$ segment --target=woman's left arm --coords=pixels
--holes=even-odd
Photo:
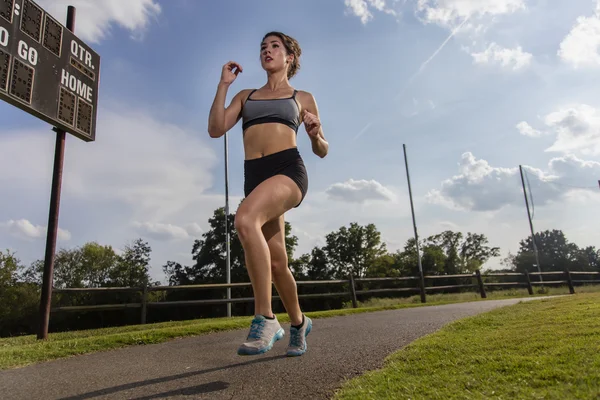
[[[301,92],[302,116],[306,131],[311,141],[313,152],[320,157],[323,158],[328,154],[329,145],[325,138],[319,117],[319,113],[316,101],[311,93],[307,92]]]

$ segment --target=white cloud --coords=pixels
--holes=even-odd
[[[578,188],[591,188],[595,189],[597,184],[597,180],[600,179],[600,162],[582,160],[571,154],[561,157],[553,158],[549,163],[549,169],[554,176],[558,176],[557,184],[567,187]]]
[[[384,240],[403,240],[405,236],[410,236],[412,227],[410,223],[411,213],[408,192],[405,186],[401,187],[385,185],[375,181],[362,181],[364,186],[371,186],[371,189],[364,189],[368,192],[377,191],[382,192],[369,195],[362,193],[358,194],[350,189],[350,194],[345,193],[345,186],[351,187],[360,186],[359,181],[350,179],[346,182],[337,184],[333,197],[331,191],[333,185],[323,191],[314,191],[310,193],[300,207],[289,211],[286,215],[286,220],[292,224],[293,233],[299,237],[297,255],[310,251],[313,246],[321,246],[325,244],[325,236],[332,231],[336,231],[342,226],[348,226],[350,222],[356,222],[362,225],[374,223],[381,232]],[[348,196],[341,199],[335,191],[341,189],[339,195]],[[415,204],[417,213],[421,205]],[[365,198],[369,200],[359,201]]]
[[[395,198],[392,192],[380,183],[374,180],[357,180],[351,179],[342,183],[336,183],[330,186],[326,191],[327,195],[332,199],[348,202],[362,203],[373,200],[393,201]]]
[[[460,174],[443,181],[441,190],[433,190],[428,193],[427,198],[429,202],[442,205],[448,208],[466,211],[497,211],[508,205],[520,205],[524,202],[519,167],[506,168],[490,166],[486,160],[476,159],[472,152],[463,153],[460,165]],[[584,161],[572,155],[554,159],[549,162],[547,172],[527,166],[523,166],[527,186],[530,186],[537,205],[541,206],[555,201],[566,195],[574,189],[587,188],[595,190],[594,184],[600,174],[600,163],[593,161]]]
[[[187,223],[184,228],[190,236],[198,236],[202,235],[203,231],[199,224],[195,223]]]
[[[184,240],[202,233],[202,230],[198,224],[194,223],[188,224],[184,227],[176,226],[178,225],[160,223],[144,222],[134,222],[133,226],[137,229],[138,233],[144,236],[161,241],[176,240]]]
[[[26,219],[21,219],[17,220],[11,220],[4,222],[0,222],[0,227],[9,233],[11,236],[26,240],[37,239],[45,239],[47,234],[47,226],[35,225]],[[71,234],[69,231],[59,228],[57,235],[58,240],[67,241],[71,239]]]
[[[208,135],[185,130],[178,126],[157,120],[146,111],[115,107],[103,109],[99,120],[97,140],[92,144],[73,140],[66,152],[64,186],[65,191],[80,198],[108,201],[118,201],[128,205],[134,210],[134,219],[146,221],[150,220],[159,221],[172,218],[205,197],[208,189],[212,187],[213,181],[211,170],[217,163],[217,157],[206,143]],[[182,224],[188,221],[175,221]]]
[[[544,133],[532,127],[531,125],[524,121],[520,121],[516,126],[516,127],[520,134],[526,136],[534,138],[540,137],[545,134]]]
[[[492,42],[483,52],[476,53],[476,52],[471,53],[475,64],[497,64],[504,68],[508,68],[514,70],[518,70],[523,68],[529,66],[533,57],[531,53],[524,52],[521,46],[511,49],[502,47],[497,44]]]
[[[557,54],[560,59],[576,68],[583,67],[600,67],[600,0],[598,0],[596,7],[595,15],[588,17],[583,16],[579,17],[571,30],[565,37],[561,43]]]
[[[600,110],[586,104],[581,104],[563,108],[549,114],[545,117],[544,121],[547,126],[555,131],[556,135],[556,142],[545,151],[549,152],[560,152],[564,153],[575,152],[579,152],[584,155],[590,155],[595,156],[600,154]]]
[[[108,36],[113,25],[117,25],[130,31],[132,38],[137,39],[143,35],[151,19],[156,17],[161,12],[161,8],[157,1],[153,0],[65,0],[38,0],[39,5],[65,26],[66,22],[67,7],[72,4],[76,9],[75,34],[85,42],[97,44]]]
[[[462,155],[459,165],[460,174],[442,182],[442,190],[431,190],[427,196],[428,201],[451,208],[462,210],[487,211],[497,210],[507,204],[513,203],[517,198],[515,194],[518,187],[516,178],[518,173],[518,168],[497,168],[490,166],[486,160],[477,160],[472,153],[468,152]]]
[[[451,221],[439,221],[437,225],[440,227],[438,229],[441,231],[447,230],[458,231],[460,230],[460,226],[457,224]]]
[[[158,119],[150,110],[133,109],[127,105],[106,103],[98,112],[97,141],[86,143],[67,134],[61,201],[61,221],[67,221],[74,238],[72,245],[81,245],[88,241],[95,240],[118,248],[141,232],[151,241],[155,269],[181,252],[187,251],[216,208],[224,205],[224,195],[210,192],[214,185],[213,173],[218,161],[207,133],[201,127],[190,130]],[[23,201],[19,201],[15,196],[0,196],[0,210],[4,211],[3,220],[11,219],[9,215],[34,210],[47,209],[48,190],[51,181],[54,135],[44,126],[41,130],[2,131],[0,135],[0,186],[11,188],[11,193],[22,193]],[[39,257],[44,245],[31,245],[28,250],[31,258]],[[231,205],[236,206],[240,200],[238,196],[230,196]]]
[[[371,11],[374,10],[388,14],[393,15],[397,15],[396,11],[392,8],[388,7],[385,0],[343,0],[346,7],[346,11],[360,18],[362,24],[366,24],[374,18]],[[394,0],[393,3],[397,2],[399,0]]]
[[[417,11],[423,14],[423,20],[427,23],[435,23],[441,26],[450,28],[455,27],[467,19],[473,19],[485,17],[491,17],[506,14],[510,14],[525,9],[525,0],[424,0],[417,0]],[[475,27],[475,29],[483,29],[480,27]]]

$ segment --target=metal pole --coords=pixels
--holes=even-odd
[[[531,232],[532,242],[535,255],[537,268],[539,273],[540,282],[543,282],[537,247],[536,244],[533,225],[529,208],[528,199],[525,186],[522,166],[519,164],[520,173],[525,200],[530,228]],[[543,289],[543,284],[542,287]]]
[[[226,277],[227,285],[231,283],[230,249],[230,236],[228,226],[229,204],[229,193],[228,186],[229,188],[228,167],[228,150],[227,133],[225,133],[224,138],[225,166],[225,225],[226,247]],[[229,301],[227,304],[227,317],[231,317],[231,304]],[[231,287],[227,287],[227,299],[231,301]]]
[[[408,165],[406,149],[406,145],[403,144],[405,163],[408,185],[410,202],[412,217],[416,246],[420,279],[421,302],[426,303],[425,292],[424,276],[423,272],[420,252],[418,235],[414,210],[411,185]]]
[[[55,128],[56,136],[55,153],[52,182],[46,244],[44,264],[43,278],[39,311],[39,325],[37,338],[47,340],[51,305],[53,278],[54,259],[56,246],[59,216],[60,196],[61,190],[66,134],[63,130]],[[68,5],[66,27],[74,33],[75,25],[76,8]]]

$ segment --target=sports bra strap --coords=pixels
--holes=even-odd
[[[247,96],[246,101],[248,101],[253,93],[259,89],[255,89],[251,91],[251,93]]]

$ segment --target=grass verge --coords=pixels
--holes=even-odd
[[[600,399],[600,293],[585,293],[572,296],[522,303],[452,323],[435,333],[419,339],[387,358],[383,368],[345,382],[335,396],[335,400],[360,399],[586,399]]]
[[[169,322],[57,333],[50,333],[47,341],[38,341],[34,335],[9,338],[0,338],[0,370],[25,366],[31,364],[55,359],[136,345],[156,344],[177,338],[188,337],[217,332],[248,328],[252,317],[233,317]],[[375,299],[359,303],[359,308],[351,308],[305,313],[314,319],[350,315],[360,313],[399,309],[403,308],[449,304],[471,301],[485,301],[476,293],[463,293],[461,294],[427,295],[427,304],[421,304],[419,296],[402,299]],[[529,297],[526,290],[506,290],[488,293],[488,300],[524,297]],[[544,295],[555,295],[569,293],[567,288],[552,288]],[[281,323],[289,322],[288,314],[276,314]],[[599,285],[585,290],[600,290]],[[577,288],[578,292],[585,289]]]

